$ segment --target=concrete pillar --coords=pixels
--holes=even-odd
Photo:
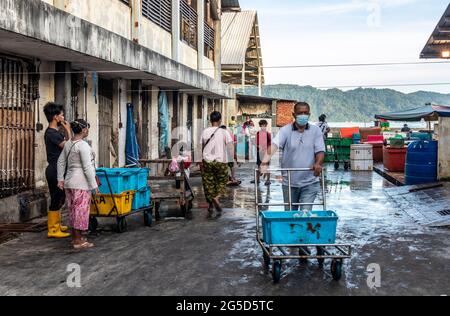
[[[203,123],[203,127],[204,129],[208,127],[209,116],[208,109],[208,99],[205,97],[203,97],[202,112],[203,110],[202,119]]]
[[[198,98],[199,97],[195,96],[193,98],[193,111],[192,115],[193,119],[193,123],[192,130],[193,128],[192,136],[192,145],[194,149],[195,149],[198,144],[198,140],[199,138],[198,134],[201,129],[201,121],[198,120]]]
[[[261,96],[262,96],[262,70],[261,65],[259,65],[258,70],[258,95]]]
[[[149,138],[150,142],[149,146],[150,150],[150,155],[151,159],[155,159],[159,158],[159,109],[158,105],[159,91],[159,87],[155,86],[150,87],[152,91],[151,95],[151,99],[150,118],[149,117],[150,124],[149,128],[150,136]]]
[[[203,61],[204,59],[204,32],[205,14],[204,10],[205,6],[204,4],[204,0],[197,0],[198,26],[198,32],[197,41],[198,52],[197,57],[198,55],[198,59],[197,66],[198,64],[198,69],[200,72],[203,71],[204,67]]]
[[[96,165],[99,165],[99,145],[98,141],[99,137],[99,107],[97,103],[96,105],[94,94],[94,84],[92,74],[88,74],[86,77],[87,84],[86,95],[84,92],[83,88],[80,90],[79,97],[80,102],[84,110],[84,94],[86,97],[86,105],[87,113],[81,112],[86,116],[87,120],[90,124],[89,136],[87,142],[90,144],[95,155]]]
[[[215,78],[217,81],[221,81],[221,20],[218,20],[214,22],[215,35],[215,51],[214,56],[215,56],[214,60],[215,68]],[[219,10],[221,10],[220,7],[219,5]],[[220,13],[219,17],[221,15],[221,11]]]
[[[137,43],[139,43],[140,39],[141,26],[142,14],[142,0],[132,0],[131,4],[132,14],[132,19],[131,32],[132,40]]]
[[[67,121],[72,121],[75,119],[74,115],[75,109],[72,108],[71,96],[72,92],[71,68],[71,64],[67,62],[55,62],[55,102],[64,106],[65,110],[65,117]]]
[[[39,123],[43,124],[44,130],[35,133],[35,142],[36,146],[34,151],[35,157],[35,184],[36,188],[47,187],[47,184],[45,174],[45,170],[48,164],[45,149],[45,143],[44,138],[45,130],[48,126],[47,120],[43,112],[43,108],[47,102],[53,102],[55,99],[54,77],[53,73],[55,70],[55,66],[53,62],[49,62],[43,61],[40,67],[41,74],[39,82],[39,92],[40,98],[38,101]],[[38,123],[38,113],[35,113],[36,123]]]
[[[274,101],[276,100],[272,101],[272,127],[275,128],[276,126],[276,119],[277,107],[278,101]]]
[[[172,0],[172,59],[176,61],[180,62],[180,0]]]
[[[173,119],[174,107],[174,92],[167,92],[168,101],[169,109],[169,146],[172,146],[173,132],[173,128],[172,123]]]
[[[242,80],[241,84],[242,94],[245,94],[246,78],[246,68],[245,61],[242,67],[242,77],[241,81]]]
[[[441,117],[439,120],[438,134],[439,138],[438,166],[438,179],[442,181],[450,180],[450,138],[446,137],[450,134],[450,118],[445,117]]]
[[[115,82],[114,87],[113,103],[114,105],[113,117],[114,130],[117,131],[117,155],[118,166],[121,167],[125,166],[126,160],[125,154],[126,138],[127,114],[126,104],[130,102],[128,95],[128,81],[124,80],[119,80]]]

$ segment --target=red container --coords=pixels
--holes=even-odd
[[[357,127],[352,127],[348,128],[341,128],[340,131],[341,138],[353,138],[354,133],[355,134],[359,134],[359,128]]]
[[[363,142],[369,141],[368,140],[368,136],[371,135],[381,135],[381,129],[380,127],[376,127],[374,128],[360,128],[361,140]]]
[[[407,148],[397,148],[385,147],[383,151],[384,165],[385,169],[386,169],[392,172],[404,172],[405,170],[405,164],[406,160]]]
[[[374,163],[382,163],[383,161],[383,149],[384,145],[383,142],[365,142],[365,144],[372,144],[373,148],[373,159]]]
[[[367,142],[379,142],[383,143],[384,142],[384,138],[383,135],[369,135],[367,139]]]

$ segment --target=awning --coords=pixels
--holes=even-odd
[[[450,107],[446,106],[436,105],[426,105],[426,106],[408,110],[397,112],[392,112],[380,115],[375,115],[375,119],[381,119],[391,121],[403,121],[407,122],[416,121],[420,121],[423,119],[427,121],[437,121],[441,117],[450,117]]]

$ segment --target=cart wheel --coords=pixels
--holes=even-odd
[[[269,269],[270,263],[271,261],[269,256],[264,252],[263,251],[264,267],[267,269]]]
[[[339,168],[339,162],[335,162],[334,166],[337,171]]]
[[[120,233],[122,233],[126,231],[127,227],[127,222],[125,217],[118,217],[117,220],[117,231]]]
[[[181,205],[180,208],[182,216],[182,217],[186,217],[187,211],[187,209],[186,205]]]
[[[323,248],[321,247],[317,247],[317,255],[320,256],[324,256],[325,254],[325,252]],[[325,259],[317,259],[319,264],[319,266],[321,266],[322,267],[324,263]]]
[[[334,259],[331,264],[331,270],[332,276],[335,281],[339,281],[341,279],[342,275],[342,260],[338,260]]]
[[[149,211],[144,211],[143,216],[144,214],[144,222],[145,226],[150,227],[152,226],[153,219],[152,212],[151,210],[147,210]]]
[[[93,217],[90,217],[89,220],[89,231],[92,232],[96,232],[98,228],[98,222],[97,218]]]
[[[350,167],[350,166],[349,162],[345,162],[344,165],[345,172],[346,171],[348,171]]]
[[[155,220],[158,221],[161,219],[160,213],[159,212],[160,206],[160,202],[155,202],[154,206],[155,214]]]
[[[281,274],[282,266],[281,261],[277,260],[275,261],[274,262],[272,268],[272,275],[274,283],[279,283],[279,282],[281,278]]]

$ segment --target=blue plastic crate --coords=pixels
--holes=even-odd
[[[267,211],[261,213],[263,233],[263,239],[265,243],[275,245],[316,244],[334,244],[336,240],[336,233],[338,217],[336,213],[332,211],[312,211],[312,217],[296,217],[302,212],[271,212]]]
[[[132,210],[138,210],[143,208],[147,208],[150,206],[151,200],[151,191],[150,187],[141,188],[141,189],[137,191],[136,190],[133,200],[132,206]]]
[[[138,191],[143,188],[147,188],[147,180],[149,172],[149,168],[99,168],[96,173],[101,183],[99,190],[101,194],[120,194],[126,191]],[[112,192],[110,192],[106,178],[107,175],[109,182],[111,186]]]

